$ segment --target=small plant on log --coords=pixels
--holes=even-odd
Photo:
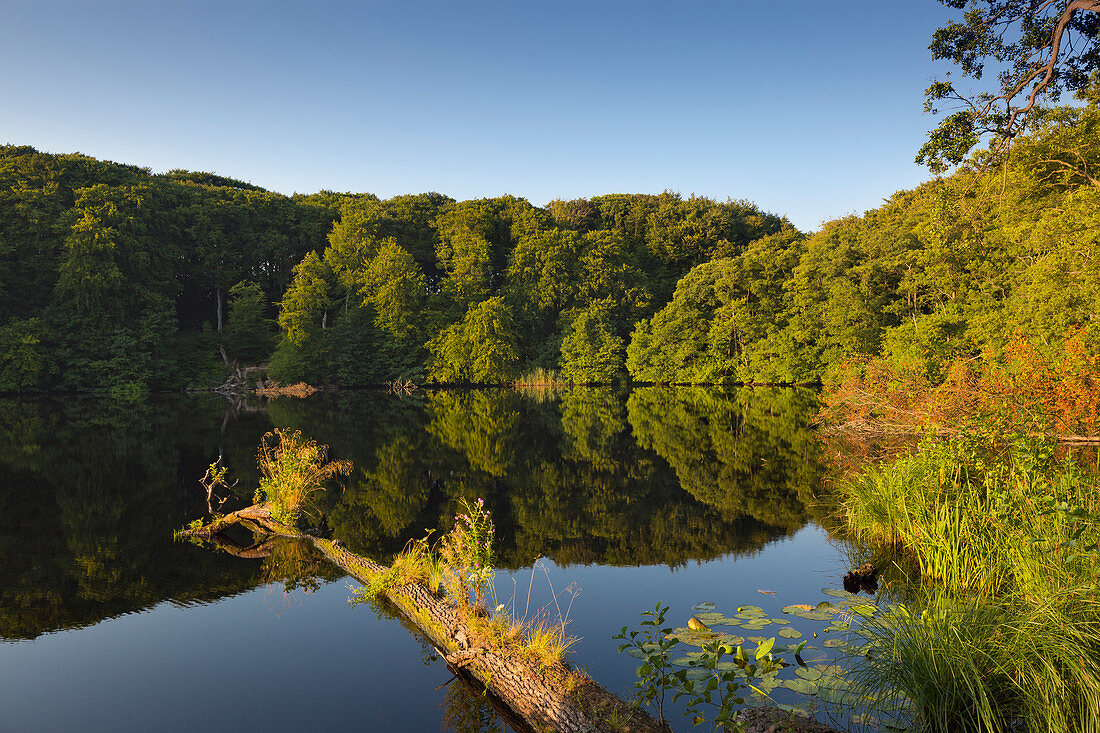
[[[443,571],[442,585],[447,594],[460,606],[481,606],[484,594],[488,593],[495,605],[495,597],[492,584],[493,572],[493,552],[494,526],[489,512],[485,509],[483,498],[472,505],[462,498],[460,514],[456,515],[454,528],[442,538],[439,544],[439,553]]]
[[[263,436],[258,455],[258,464],[263,475],[256,493],[256,502],[265,499],[269,502],[271,516],[284,524],[295,525],[303,514],[312,514],[311,495],[324,488],[324,482],[335,476],[349,474],[352,466],[350,461],[329,461],[327,447],[313,440],[304,438],[300,432],[286,429],[276,429]]]
[[[441,570],[438,557],[428,542],[428,536],[421,538],[410,540],[402,551],[395,556],[389,568],[372,579],[367,586],[356,591],[352,600],[352,604],[368,600],[377,600],[397,588],[414,583],[420,582],[425,584],[434,591],[438,591],[440,587]]]

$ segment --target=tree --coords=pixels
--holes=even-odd
[[[990,61],[998,65],[999,88],[993,91],[962,92],[948,79],[934,81],[926,91],[925,111],[937,113],[942,102],[962,107],[943,119],[915,158],[938,173],[962,161],[983,136],[994,135],[994,150],[1004,151],[1022,130],[1041,97],[1057,101],[1062,91],[1080,91],[1088,86],[1090,74],[1100,67],[1100,0],[941,0],[943,5],[960,10],[969,7],[962,21],[952,21],[935,31],[930,49],[935,60],[948,60],[959,66],[963,76],[980,82]]]
[[[254,363],[263,360],[269,355],[273,344],[272,323],[265,315],[266,305],[264,292],[258,284],[243,280],[229,289],[229,318],[223,333],[223,338],[230,353],[246,362]]]
[[[364,304],[371,304],[377,311],[377,326],[401,341],[421,341],[420,326],[420,312],[423,306],[426,288],[425,279],[414,257],[391,238],[384,241],[375,256],[359,275],[359,292]]]
[[[561,348],[562,377],[576,383],[607,382],[620,377],[624,371],[624,353],[623,340],[614,333],[611,315],[613,301],[609,299],[594,301],[574,319],[563,341]]]
[[[497,296],[470,307],[462,321],[447,328],[427,344],[431,353],[430,376],[437,381],[471,383],[507,383],[518,377],[519,361],[515,335],[515,323],[502,298]]]

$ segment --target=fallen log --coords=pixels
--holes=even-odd
[[[410,624],[428,639],[452,669],[470,675],[532,729],[558,731],[562,733],[643,733],[669,730],[643,711],[604,689],[589,677],[558,662],[548,664],[534,660],[519,643],[490,639],[470,622],[470,609],[460,607],[420,582],[391,588],[382,594]],[[339,542],[304,533],[274,519],[266,505],[259,504],[232,513],[198,529],[188,530],[184,534],[212,539],[237,522],[271,535],[307,541],[328,560],[366,586],[389,568],[348,551]]]

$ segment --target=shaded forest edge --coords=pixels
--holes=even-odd
[[[822,383],[831,388],[868,382],[934,389],[947,382],[1014,378],[1024,348],[1076,383],[1095,379],[1100,277],[1095,250],[1100,230],[1099,92],[1095,83],[1076,106],[1047,109],[1015,143],[1006,164],[993,166],[980,151],[953,174],[894,195],[880,208],[827,223],[810,236],[750,203],[681,196],[616,194],[536,206],[512,196],[458,202],[436,192],[381,200],[370,194],[279,195],[224,177],[180,171],[154,175],[146,169],[8,145],[0,153],[0,389],[5,391],[100,390],[126,397],[154,389],[209,388],[225,381],[225,362],[268,364],[267,375],[280,383],[354,386],[390,382],[488,384],[632,381],[654,383]],[[1059,430],[1094,436],[1095,418]]]

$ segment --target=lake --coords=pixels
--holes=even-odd
[[[206,513],[206,496],[197,480],[219,455],[237,484],[223,509],[249,504],[258,480],[255,453],[263,434],[275,427],[297,429],[354,463],[353,473],[318,500],[328,527],[351,549],[386,563],[410,539],[449,529],[460,500],[484,499],[497,528],[495,596],[519,615],[566,614],[578,643],[570,660],[614,692],[630,695],[638,660],[619,652],[613,636],[659,602],[669,606],[670,625],[683,626],[701,601],[729,614],[750,603],[777,618],[786,604],[819,602],[849,567],[847,549],[821,529],[818,501],[823,472],[818,439],[808,423],[818,408],[813,392],[777,389],[714,390],[648,387],[625,391],[594,389],[523,393],[511,390],[421,390],[402,396],[366,391],[236,403],[214,396],[159,395],[134,404],[90,399],[0,400],[0,638],[0,718],[6,731],[234,729],[503,730],[506,726],[484,698],[454,680],[433,649],[382,608],[348,603],[353,583],[297,545],[280,545],[265,559],[247,559],[173,540],[173,531]],[[807,699],[780,687],[772,695],[779,702],[805,703]],[[691,723],[672,709],[676,730],[692,730]]]

